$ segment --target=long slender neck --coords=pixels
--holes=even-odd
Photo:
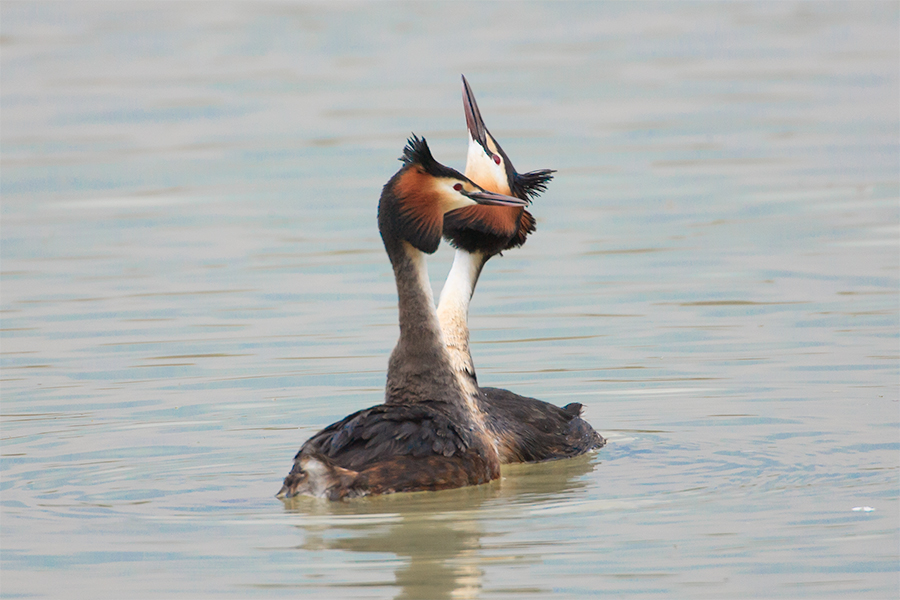
[[[462,390],[467,401],[466,406],[473,421],[486,431],[485,415],[478,399],[482,397],[469,348],[468,311],[470,302],[481,271],[490,256],[482,253],[457,250],[452,267],[441,292],[437,315],[443,335],[446,354],[457,383]],[[496,449],[498,442],[497,438],[489,434],[489,438]]]
[[[400,338],[397,344],[412,348],[416,347],[422,350],[443,347],[444,341],[434,306],[434,298],[429,279],[425,254],[403,240],[400,245],[400,252],[391,258],[398,294]]]
[[[434,305],[434,300],[428,276],[425,255],[406,241],[400,239],[383,230],[384,243],[393,267],[398,294],[400,337],[392,353],[389,361],[385,394],[385,404],[428,402],[439,402],[458,422],[467,422],[474,413],[472,409],[475,399],[464,390],[450,363]]]
[[[468,376],[477,383],[475,370],[469,347],[468,310],[474,290],[483,267],[489,257],[479,252],[472,253],[464,250],[456,250],[454,261],[441,293],[437,313],[447,351],[453,368],[459,374]]]

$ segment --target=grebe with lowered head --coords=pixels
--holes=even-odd
[[[433,158],[425,140],[413,136],[404,150],[403,166],[384,186],[378,208],[378,226],[393,268],[398,294],[400,338],[390,358],[384,404],[361,410],[325,428],[305,442],[294,459],[294,464],[277,496],[285,499],[302,493],[334,500],[375,494],[445,489],[485,483],[499,477],[499,460],[495,446],[480,417],[471,408],[478,400],[467,396],[451,366],[439,325],[426,267],[425,254],[432,254],[440,244],[444,214],[457,208],[479,204],[525,206],[525,200],[483,190],[457,171],[442,165]]]
[[[603,446],[606,441],[581,417],[582,404],[574,403],[562,407],[497,388],[479,388],[469,347],[468,308],[476,283],[485,264],[491,257],[505,250],[521,246],[536,227],[532,215],[522,207],[490,207],[473,206],[450,212],[444,218],[444,235],[457,249],[452,268],[441,294],[438,313],[451,361],[464,388],[476,390],[484,420],[489,432],[494,435],[501,463],[535,462],[575,456]],[[485,189],[529,200],[544,190],[554,171],[542,170],[519,174],[503,150],[485,126],[470,86],[463,76],[463,99],[469,136],[466,175]]]

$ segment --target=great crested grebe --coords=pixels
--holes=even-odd
[[[384,186],[378,208],[378,226],[394,272],[398,294],[400,338],[390,358],[384,404],[361,410],[323,429],[304,443],[294,459],[294,464],[277,496],[282,498],[305,494],[337,500],[345,498],[396,492],[445,489],[485,483],[499,477],[499,460],[495,446],[478,414],[472,410],[477,401],[462,389],[446,351],[428,278],[425,256],[437,250],[441,239],[444,214],[457,208],[479,204],[523,207],[527,201],[484,190],[460,173],[437,162],[423,139],[412,136],[403,152],[403,166]]]
[[[536,226],[532,215],[522,207],[505,207],[471,206],[448,213],[444,219],[444,235],[457,249],[452,268],[440,296],[438,315],[452,364],[463,387],[480,400],[480,407],[487,430],[494,436],[501,463],[535,462],[575,456],[603,446],[606,441],[581,417],[582,404],[574,403],[562,407],[497,388],[479,388],[469,346],[468,307],[482,268],[491,257],[505,250],[521,246]],[[465,175],[488,190],[529,200],[543,191],[552,177],[553,170],[540,170],[519,175],[504,151],[486,128],[469,84],[463,76],[463,97],[469,140]]]

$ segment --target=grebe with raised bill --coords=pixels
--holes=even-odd
[[[444,235],[457,249],[452,267],[440,296],[438,315],[453,367],[467,395],[479,398],[479,407],[487,429],[494,437],[501,463],[536,462],[576,456],[603,446],[606,441],[581,417],[582,405],[574,402],[561,407],[502,389],[479,386],[469,346],[468,309],[480,273],[488,260],[503,251],[520,246],[535,229],[535,219],[524,207],[471,206],[448,213],[444,219]],[[529,200],[545,191],[554,171],[546,169],[519,174],[507,155],[486,127],[470,86],[463,75],[463,101],[469,138],[465,175],[485,189]]]

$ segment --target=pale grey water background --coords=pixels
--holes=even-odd
[[[900,32],[897,3],[615,4],[588,3],[368,4],[4,4],[0,5],[2,134],[2,596],[10,598],[207,598],[296,596],[314,598],[801,598],[896,598],[900,592],[898,347]],[[481,381],[561,404],[578,400],[609,446],[578,460],[505,469],[503,481],[473,489],[330,504],[307,500],[286,506],[273,497],[299,445],[318,428],[381,399],[387,356],[396,338],[395,290],[375,224],[377,197],[411,131],[427,136],[440,160],[462,168],[466,147],[458,74],[468,75],[489,126],[521,170],[555,167],[558,177],[534,207],[539,229],[526,246],[488,264],[470,318]],[[430,265],[437,290],[452,256],[444,247]]]

